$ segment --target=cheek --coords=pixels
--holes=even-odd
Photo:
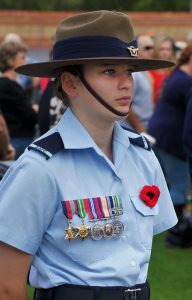
[[[93,81],[89,81],[90,86],[100,95],[102,96],[107,95],[111,96],[111,92],[113,89],[114,85],[111,81],[107,80],[91,80]]]

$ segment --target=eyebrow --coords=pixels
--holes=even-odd
[[[109,63],[111,64],[101,64],[100,67],[112,67],[117,66],[122,64],[113,64]],[[133,66],[129,65],[127,65],[127,68],[133,69]]]

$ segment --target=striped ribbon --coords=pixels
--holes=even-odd
[[[79,199],[77,200],[73,200],[77,202],[78,210],[78,216],[83,219],[85,218],[85,210],[84,203],[83,199]]]
[[[95,210],[97,214],[98,219],[102,219],[104,216],[102,209],[101,202],[99,197],[95,197],[97,198],[93,198]]]
[[[83,199],[84,203],[85,210],[88,215],[89,219],[91,220],[96,219],[96,213],[94,216],[94,212],[93,214],[91,207],[90,199],[86,198],[87,199]]]
[[[86,198],[82,199],[62,201],[62,203],[63,211],[66,217],[70,220],[72,220],[74,213],[78,215],[80,218],[84,219],[86,214],[87,214],[90,220],[94,220],[111,218],[114,215],[118,215],[122,213],[122,201],[120,196],[115,195],[113,196],[105,196],[90,198]]]
[[[72,220],[73,216],[75,212],[75,208],[72,201],[67,200],[65,201],[60,202],[62,203],[63,211],[64,215],[66,216],[68,220]]]
[[[107,197],[104,197],[104,196],[100,198],[101,200],[103,210],[104,216],[104,218],[109,218],[111,217],[110,208]]]
[[[110,210],[112,215],[117,215],[122,214],[122,201],[120,197],[121,196],[116,196],[117,195],[113,196],[110,196],[108,197],[110,206]]]

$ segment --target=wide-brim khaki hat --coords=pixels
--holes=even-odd
[[[139,58],[137,44],[134,35],[133,27],[129,17],[123,13],[112,11],[101,10],[84,13],[64,19],[57,28],[54,39],[54,45],[52,51],[52,57],[50,61],[24,65],[16,68],[17,72],[25,75],[39,77],[56,77],[59,70],[62,70],[62,67],[72,65],[80,65],[90,63],[102,63],[106,64],[125,63],[129,64],[134,72],[166,68],[174,66],[174,62],[156,59],[147,59]]]

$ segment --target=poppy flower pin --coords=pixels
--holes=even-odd
[[[160,191],[158,187],[159,186],[152,185],[154,186],[149,186],[145,185],[142,189],[140,193],[140,197],[145,203],[145,204],[151,208],[152,208],[156,205],[160,195]]]

